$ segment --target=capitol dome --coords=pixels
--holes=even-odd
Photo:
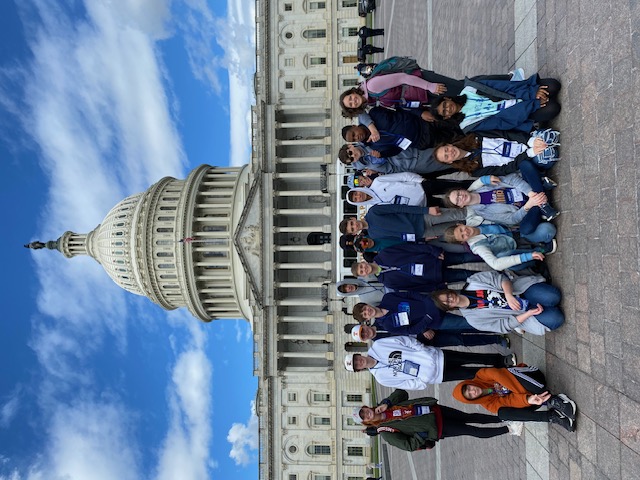
[[[250,290],[241,260],[234,246],[233,235],[248,194],[249,168],[219,168],[203,165],[191,172],[185,181],[166,176],[144,192],[127,197],[111,209],[100,225],[87,235],[66,231],[56,242],[34,242],[28,247],[56,249],[69,258],[80,255],[88,255],[97,260],[117,285],[131,293],[145,296],[167,310],[186,306],[193,315],[205,321],[221,318],[252,318],[248,297]]]

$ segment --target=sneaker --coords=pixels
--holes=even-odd
[[[574,419],[576,418],[577,407],[575,402],[570,399],[569,397],[564,394],[557,394],[559,395],[554,395],[548,400],[547,405],[550,408],[556,411],[562,415],[569,418]]]
[[[548,221],[550,221],[556,218],[560,215],[560,212],[554,209],[549,203],[546,203],[538,207],[540,208],[542,214],[542,218]]]
[[[500,345],[505,348],[508,349],[510,348],[510,338],[506,335],[501,335],[502,338],[500,342]]]
[[[522,432],[523,432],[524,424],[522,421],[508,421],[504,423],[506,423],[509,430],[509,434],[512,435],[517,436],[521,436]]]
[[[558,186],[557,182],[546,176],[542,177],[542,181],[543,189],[546,191],[552,190]]]
[[[521,81],[525,80],[525,74],[523,68],[517,68],[512,71],[508,72],[511,76],[510,82],[511,81]]]
[[[552,239],[552,241],[545,244],[544,245],[544,250],[543,252],[545,256],[551,255],[557,251],[557,243],[556,239]]]
[[[525,333],[525,332],[522,328],[518,327],[517,327],[513,329],[513,331],[521,335],[524,335]]]
[[[555,410],[551,410],[549,416],[549,423],[556,424],[562,427],[571,432],[574,432],[576,428],[576,421],[568,417],[562,415]]]
[[[505,367],[512,367],[516,365],[517,365],[517,358],[515,353],[509,355],[503,356],[504,363]]]

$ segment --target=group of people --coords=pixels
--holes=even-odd
[[[368,209],[363,216],[346,217],[340,224],[340,247],[361,253],[363,260],[352,264],[352,277],[337,283],[338,296],[358,296],[360,302],[353,307],[354,323],[345,328],[355,342],[372,342],[367,354],[347,353],[344,364],[347,371],[369,371],[379,384],[397,389],[375,407],[363,406],[354,410],[354,419],[366,426],[368,435],[380,434],[392,445],[407,450],[431,448],[439,439],[462,435],[486,438],[510,432],[519,435],[524,422],[551,422],[573,432],[576,427],[576,404],[564,394],[551,394],[539,369],[517,362],[516,356],[447,350],[441,347],[497,344],[509,348],[509,332],[542,335],[563,325],[560,290],[554,286],[544,258],[557,250],[555,219],[560,213],[552,206],[550,193],[557,185],[546,173],[559,159],[559,133],[547,125],[561,110],[557,99],[561,86],[556,79],[542,79],[536,74],[526,79],[521,68],[506,75],[489,75],[457,80],[420,68],[412,58],[392,57],[376,65],[361,84],[342,93],[339,102],[344,116],[359,120],[341,131],[346,142],[339,151],[339,161],[356,170],[348,178],[347,203]],[[458,402],[481,405],[493,415],[468,414],[440,404],[432,397],[409,399],[406,390],[422,390],[429,384],[460,380],[452,395]],[[484,428],[470,425],[503,423],[500,427]]]

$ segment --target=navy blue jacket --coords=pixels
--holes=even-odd
[[[389,311],[385,316],[375,319],[374,325],[380,330],[384,330],[395,335],[408,335],[413,334],[417,335],[429,329],[437,329],[441,324],[444,313],[437,308],[432,300],[429,296],[411,292],[392,292],[384,295],[379,307]],[[404,326],[399,315],[400,310],[406,312],[409,324]]]
[[[407,290],[425,292],[430,292],[444,287],[442,271],[443,262],[437,257],[443,252],[442,248],[427,244],[404,243],[388,247],[380,251],[372,261],[377,264],[384,267],[398,267],[402,270],[387,271],[378,275],[378,280],[387,287],[396,290]],[[415,265],[420,265],[421,270],[420,275],[415,275]]]
[[[391,239],[399,239],[403,241],[412,241],[423,240],[425,229],[424,215],[428,214],[428,207],[411,206],[407,205],[378,204],[369,209],[368,213],[364,217],[368,225],[368,231],[369,237],[375,240],[384,238]],[[407,238],[406,235],[412,235],[416,238]]]

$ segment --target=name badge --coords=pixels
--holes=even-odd
[[[411,269],[411,271],[412,275],[417,276],[421,276],[423,275],[424,265],[422,264],[412,264]]]
[[[518,190],[512,189],[511,194],[512,194],[513,202],[514,203],[520,202],[524,201],[524,194]]]
[[[511,147],[511,143],[509,142],[504,142],[503,145],[502,153],[502,157],[510,157]]]
[[[398,141],[397,146],[401,148],[403,150],[405,150],[410,147],[411,143],[412,143],[411,140],[408,139],[403,137]]]
[[[403,240],[407,242],[415,242],[416,238],[415,234],[411,234],[407,233],[409,234],[403,234]]]
[[[404,362],[403,369],[403,373],[415,377],[417,377],[419,372],[420,366],[420,365],[416,363],[411,361],[405,360]]]
[[[409,203],[409,197],[399,196],[401,195],[396,195],[394,198],[393,203],[395,204],[404,205],[408,205]]]
[[[396,327],[406,326],[409,325],[409,317],[407,312],[398,312],[394,317],[394,323]]]

